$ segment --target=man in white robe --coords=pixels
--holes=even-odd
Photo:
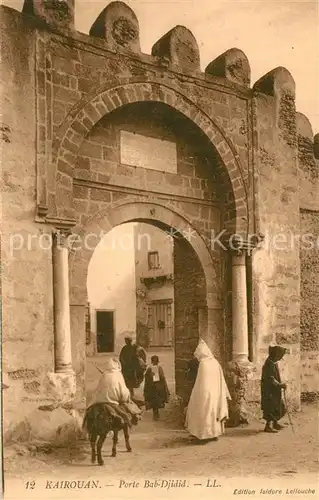
[[[131,398],[130,392],[126,385],[121,369],[121,363],[115,358],[110,358],[106,361],[106,365],[98,384],[92,400],[87,409],[87,412],[94,404],[101,403],[105,405],[109,414],[113,417],[119,417],[130,426],[132,425],[136,425],[142,412]]]
[[[91,404],[98,403],[107,403],[117,405],[125,403],[129,403],[131,399],[129,390],[126,385],[122,374],[120,362],[114,358],[109,358],[106,363],[103,373],[99,381],[93,400]]]
[[[129,427],[138,424],[142,412],[138,407],[131,399],[130,392],[125,383],[121,370],[121,364],[116,358],[108,358],[106,364],[105,369],[99,381],[91,402],[88,406],[85,413],[82,428],[92,436],[97,434],[101,436],[101,428],[103,431],[118,431],[125,428],[126,424]]]
[[[204,440],[217,439],[220,435],[224,433],[224,422],[228,417],[228,406],[227,399],[231,399],[225,380],[221,366],[213,355],[205,342],[201,339],[194,353],[194,357],[198,360],[199,364],[196,380],[191,394],[187,410],[185,425],[190,434],[200,440]]]

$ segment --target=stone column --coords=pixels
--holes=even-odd
[[[232,399],[229,404],[229,419],[227,425],[233,427],[249,423],[247,407],[247,395],[249,380],[252,376],[254,368],[248,359],[249,348],[248,341],[248,316],[247,293],[246,256],[247,252],[251,250],[247,242],[244,246],[234,251],[232,255],[232,359],[227,368],[226,375],[228,385]]]
[[[246,257],[245,252],[238,252],[232,256],[232,336],[232,361],[243,363],[248,363],[248,321],[247,298],[246,267]]]
[[[52,252],[53,262],[53,287],[54,309],[54,335],[55,357],[55,373],[72,373],[72,360],[71,343],[70,320],[69,282],[69,267],[68,262],[69,252],[67,244],[67,234],[60,232],[53,233],[53,248]]]

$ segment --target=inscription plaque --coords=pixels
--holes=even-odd
[[[121,163],[127,165],[160,171],[164,171],[173,173],[177,173],[177,152],[176,143],[171,141],[154,138],[121,130]]]

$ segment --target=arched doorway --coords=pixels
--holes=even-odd
[[[113,228],[132,222],[146,224],[159,229],[164,233],[173,235],[174,245],[173,259],[174,279],[174,369],[176,393],[184,398],[188,396],[189,388],[185,375],[186,364],[191,357],[200,336],[205,338],[218,358],[223,362],[223,309],[220,302],[221,290],[219,279],[219,264],[213,259],[208,246],[186,218],[166,206],[153,202],[122,202],[107,213],[98,215],[91,220],[80,234],[83,242],[90,240],[90,245],[84,245],[71,256],[70,269],[71,313],[71,326],[73,365],[77,376],[78,397],[83,399],[85,386],[85,362],[86,344],[85,317],[87,301],[87,281],[89,264],[96,247]]]
[[[85,239],[93,233],[94,245],[90,250],[85,245],[71,257],[71,306],[74,367],[77,373],[78,391],[83,393],[85,364],[84,324],[87,301],[86,280],[88,265],[93,251],[100,239],[95,236],[102,231],[106,233],[116,226],[132,221],[149,223],[165,231],[173,230],[176,234],[175,255],[182,254],[175,266],[184,261],[180,268],[186,269],[194,254],[199,261],[206,289],[205,298],[199,292],[203,285],[196,286],[189,277],[196,275],[195,268],[190,270],[179,294],[187,305],[187,289],[191,298],[191,307],[185,307],[180,313],[186,322],[177,322],[186,333],[193,320],[197,326],[192,342],[175,341],[176,360],[175,373],[177,391],[183,392],[181,379],[185,384],[185,367],[199,335],[199,330],[208,336],[208,341],[220,359],[228,347],[231,312],[225,301],[230,284],[224,279],[227,269],[225,253],[219,246],[211,247],[211,236],[225,230],[228,235],[236,230],[243,231],[248,223],[246,208],[241,207],[245,197],[241,177],[234,179],[234,172],[240,176],[232,150],[224,142],[215,147],[210,140],[209,124],[202,115],[201,127],[196,121],[187,117],[187,113],[176,109],[166,103],[146,101],[125,103],[94,122],[71,155],[65,151],[61,153],[67,161],[73,160],[72,173],[72,195],[70,201],[66,191],[69,182],[63,174],[57,176],[65,181],[61,190],[72,204],[77,224],[74,229]],[[187,241],[186,234],[190,236],[191,241]]]

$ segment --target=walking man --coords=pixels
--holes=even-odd
[[[277,422],[286,414],[286,410],[281,391],[286,389],[286,384],[282,383],[278,366],[278,362],[282,359],[286,352],[286,349],[280,346],[269,346],[269,355],[264,364],[262,369],[261,390],[261,408],[263,412],[263,417],[266,421],[266,425],[264,431],[270,433],[275,433],[284,428]]]
[[[228,404],[227,399],[231,399],[224,377],[223,370],[205,342],[201,339],[194,353],[194,357],[198,360],[198,366],[195,384],[192,391],[187,409],[185,425],[190,434],[202,442],[206,442],[210,440],[217,440],[219,436],[224,433],[224,426],[225,422],[228,417]],[[196,372],[196,363],[194,368]]]

